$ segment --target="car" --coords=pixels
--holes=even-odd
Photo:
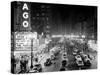
[[[60,50],[56,50],[54,53],[55,57],[56,56],[60,53]]]
[[[71,40],[70,45],[73,46],[74,46],[74,44]]]
[[[77,60],[82,60],[81,56],[80,55],[76,55],[75,58]]]
[[[29,73],[33,73],[42,72],[42,68],[41,64],[35,64],[32,69],[29,70]]]
[[[35,73],[39,72],[35,66],[34,68],[29,71],[29,73]]]
[[[62,67],[66,67],[68,62],[67,60],[62,60]]]
[[[50,66],[52,63],[50,58],[48,58],[44,64],[46,66]]]
[[[81,51],[79,52],[81,56],[85,54],[83,53],[85,52]]]
[[[36,64],[33,66],[33,70],[36,70],[38,72],[42,72],[42,65],[40,64]]]
[[[89,56],[85,54],[82,56],[85,66],[91,66],[92,63],[89,57],[87,57]]]
[[[76,55],[75,57],[77,66],[81,67],[84,66],[84,63],[80,55]]]
[[[78,49],[76,48],[73,50],[76,52],[78,52]]]
[[[62,55],[62,59],[67,59],[67,53],[65,51]]]
[[[53,60],[57,59],[55,58],[57,57],[53,54],[52,54],[50,59]]]
[[[72,54],[74,55],[78,55],[76,54],[78,53],[73,51]]]
[[[65,71],[67,69],[65,67],[61,67],[60,70],[61,71]]]
[[[64,60],[68,61],[67,53],[66,52],[62,54],[62,60]]]
[[[84,64],[82,60],[76,60],[76,62],[77,66],[81,67],[85,65]]]

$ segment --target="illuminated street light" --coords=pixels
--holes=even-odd
[[[80,36],[83,38],[85,38],[85,35]]]

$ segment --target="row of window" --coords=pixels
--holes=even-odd
[[[34,17],[31,19],[36,20],[44,20],[48,21],[50,19],[47,17]]]

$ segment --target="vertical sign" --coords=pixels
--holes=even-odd
[[[31,30],[30,21],[30,12],[29,7],[30,7],[28,3],[22,3],[22,24],[20,29],[23,31],[30,31]]]

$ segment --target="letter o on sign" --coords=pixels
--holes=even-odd
[[[28,27],[28,21],[23,21],[23,25],[25,28]]]

